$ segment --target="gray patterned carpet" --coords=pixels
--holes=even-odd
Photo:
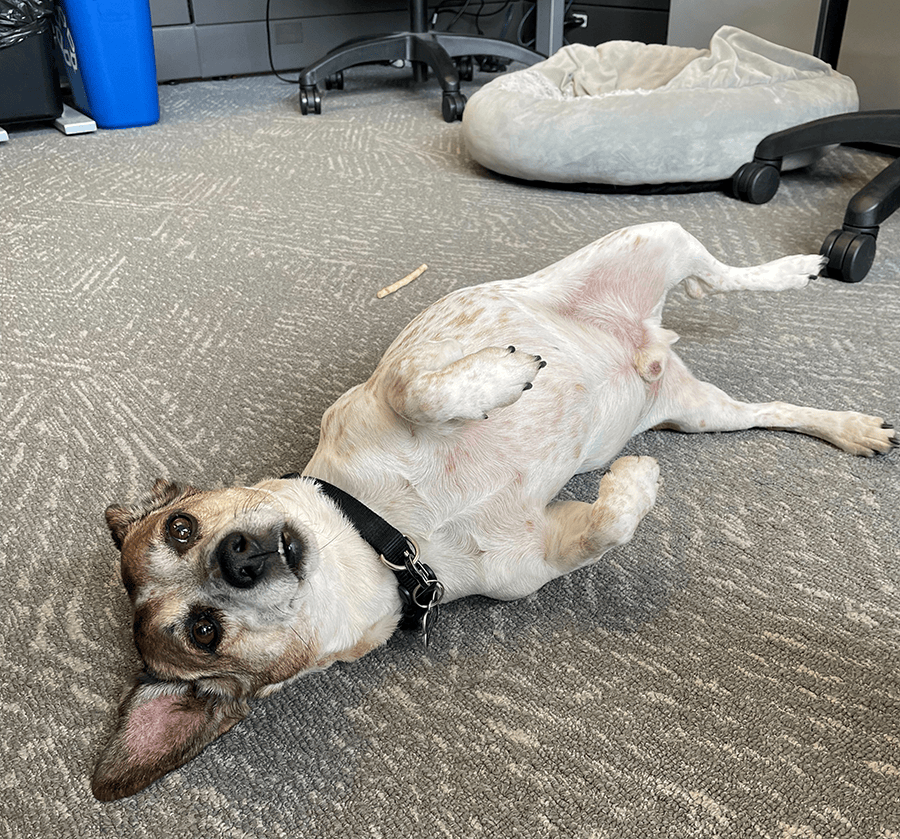
[[[900,572],[899,455],[864,461],[798,435],[758,431],[701,437],[651,431],[627,450],[657,457],[665,480],[661,498],[632,543],[598,567],[557,582],[522,602],[462,601],[447,608],[430,652],[405,635],[353,666],[335,666],[258,705],[246,721],[188,765],[130,800],[100,805],[90,795],[88,775],[111,729],[121,688],[138,663],[129,635],[129,610],[102,515],[105,505],[139,494],[158,474],[209,484],[249,481],[301,467],[313,449],[320,413],[342,391],[366,377],[394,333],[421,308],[453,287],[531,272],[621,225],[664,219],[679,221],[724,260],[743,265],[818,248],[856,189],[886,161],[871,153],[837,149],[810,171],[788,176],[772,204],[753,208],[717,192],[668,197],[608,196],[542,189],[500,180],[468,160],[457,125],[440,120],[438,87],[412,85],[393,70],[348,75],[347,91],[328,95],[321,117],[300,117],[294,89],[267,77],[161,87],[163,121],[155,127],[66,138],[51,129],[17,130],[0,150],[0,561],[2,568],[0,835],[7,837],[612,837],[849,837],[895,839],[900,833]],[[679,351],[697,373],[739,396],[863,410],[900,420],[900,218],[882,229],[876,267],[859,287],[821,279],[802,292],[671,301],[666,325],[682,335]],[[374,292],[424,262],[431,267],[416,283],[381,301]],[[590,497],[600,476],[588,475],[566,488],[572,497]]]

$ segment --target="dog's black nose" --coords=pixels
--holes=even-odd
[[[235,531],[223,538],[216,549],[216,559],[226,582],[237,588],[251,588],[264,578],[270,561],[278,555],[278,534],[267,537],[258,537]]]

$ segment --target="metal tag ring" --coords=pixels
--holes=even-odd
[[[429,581],[427,585],[423,584],[417,585],[411,596],[412,600],[419,608],[428,610],[440,603],[444,595],[444,587],[439,581],[435,580]],[[424,591],[427,595],[427,599],[424,603],[420,598],[420,594]]]

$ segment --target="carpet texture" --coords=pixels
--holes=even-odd
[[[751,207],[716,191],[674,196],[613,196],[545,189],[502,180],[469,160],[457,124],[442,122],[438,86],[413,84],[395,70],[374,68],[347,73],[347,90],[326,95],[322,116],[300,116],[294,87],[263,77],[162,86],[159,126],[66,138],[49,127],[12,131],[0,154],[0,558],[2,569],[0,837],[611,837],[849,837],[895,839],[900,835],[900,514],[900,454],[861,460],[799,435],[758,431],[699,436],[654,431],[632,441],[625,452],[658,457],[665,484],[630,546],[516,604],[473,599],[448,605],[428,651],[406,634],[352,666],[336,665],[258,704],[248,719],[190,763],[129,800],[100,805],[90,795],[89,776],[112,727],[121,690],[139,663],[130,638],[130,613],[102,510],[143,492],[157,475],[211,485],[258,480],[302,467],[314,448],[320,414],[344,390],[367,377],[394,334],[419,310],[453,288],[534,271],[622,225],[667,219],[680,222],[723,261],[744,265],[817,249],[855,191],[888,161],[873,153],[837,148],[810,170],[788,175],[771,204]],[[682,336],[677,349],[693,370],[739,398],[850,408],[900,420],[900,217],[882,228],[875,267],[858,287],[820,278],[801,292],[737,294],[696,302],[676,292],[664,323]],[[410,286],[380,301],[374,293],[425,261],[430,269]],[[590,500],[601,475],[573,479],[563,494]]]

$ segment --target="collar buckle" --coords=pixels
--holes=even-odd
[[[418,545],[409,536],[403,536],[406,546],[400,550],[403,563],[398,564],[382,554],[380,558],[383,564],[395,573],[398,579],[398,588],[403,605],[403,617],[401,629],[419,629],[423,634],[424,645],[428,646],[430,629],[436,624],[440,605],[445,593],[444,587],[430,567],[418,559]]]

